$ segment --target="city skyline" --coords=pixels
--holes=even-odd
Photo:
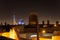
[[[3,23],[3,26],[6,23],[11,25],[18,25],[21,24],[23,22],[25,25],[28,25],[30,21],[29,20],[30,20],[30,18],[28,18],[28,22],[25,22],[25,20],[23,20],[23,18],[21,18],[21,19],[17,20],[16,15],[14,14],[12,19],[12,23],[8,23],[6,20],[4,22],[2,22],[0,24]],[[34,17],[33,17],[35,15],[37,16],[37,22],[38,22],[38,24],[42,24],[43,22],[44,21],[44,24],[47,24],[48,22],[49,21],[49,24],[56,24],[56,22],[58,22],[58,24],[60,24],[60,21],[56,20],[55,23],[51,23],[51,21],[47,19],[46,21],[45,20],[43,20],[39,22],[38,15],[35,12],[30,13],[33,14],[28,16],[32,16],[31,18],[33,18],[32,20],[34,20]],[[33,15],[33,16],[32,15]],[[31,22],[32,22],[32,21]]]
[[[57,0],[47,0],[43,1],[45,0],[35,1],[30,1],[32,0],[28,1],[24,1],[12,0],[7,1],[9,0],[1,0],[0,3],[0,23],[6,21],[8,23],[12,23],[13,21],[13,14],[16,14],[16,21],[19,21],[19,19],[23,19],[25,22],[26,23],[30,22],[29,21],[29,14],[32,12],[37,12],[38,16],[38,19],[40,20],[38,20],[41,24],[41,20],[42,22],[44,19],[45,23],[47,20],[50,20],[50,23],[55,23],[55,21],[59,21],[60,23],[60,11],[59,13],[60,9],[60,2]]]

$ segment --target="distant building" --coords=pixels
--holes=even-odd
[[[21,18],[18,22],[18,25],[24,25],[25,24],[23,20]]]
[[[32,13],[29,17],[29,25],[37,25],[38,24],[38,20],[37,15]]]

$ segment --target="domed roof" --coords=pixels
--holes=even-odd
[[[37,13],[35,12],[31,12],[30,15],[37,15]]]
[[[18,23],[18,24],[23,25],[24,23],[24,22],[21,18]]]

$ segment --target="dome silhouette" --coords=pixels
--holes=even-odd
[[[24,22],[21,18],[18,23],[20,25],[24,25]]]

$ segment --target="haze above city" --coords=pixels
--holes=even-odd
[[[20,19],[22,19],[26,22],[24,23],[29,23],[29,16],[31,12],[37,12],[37,15],[39,20],[38,20],[40,24],[42,20],[43,22],[43,19],[46,23],[47,20],[50,20],[50,23],[55,23],[55,21],[60,21],[60,1],[56,0],[45,0],[35,1],[31,0],[33,1],[29,0],[31,1],[25,1],[21,0],[23,1],[13,0],[0,0],[0,23],[3,22],[3,24],[5,20],[6,22],[12,24],[13,20],[13,16],[15,13],[17,23]]]

